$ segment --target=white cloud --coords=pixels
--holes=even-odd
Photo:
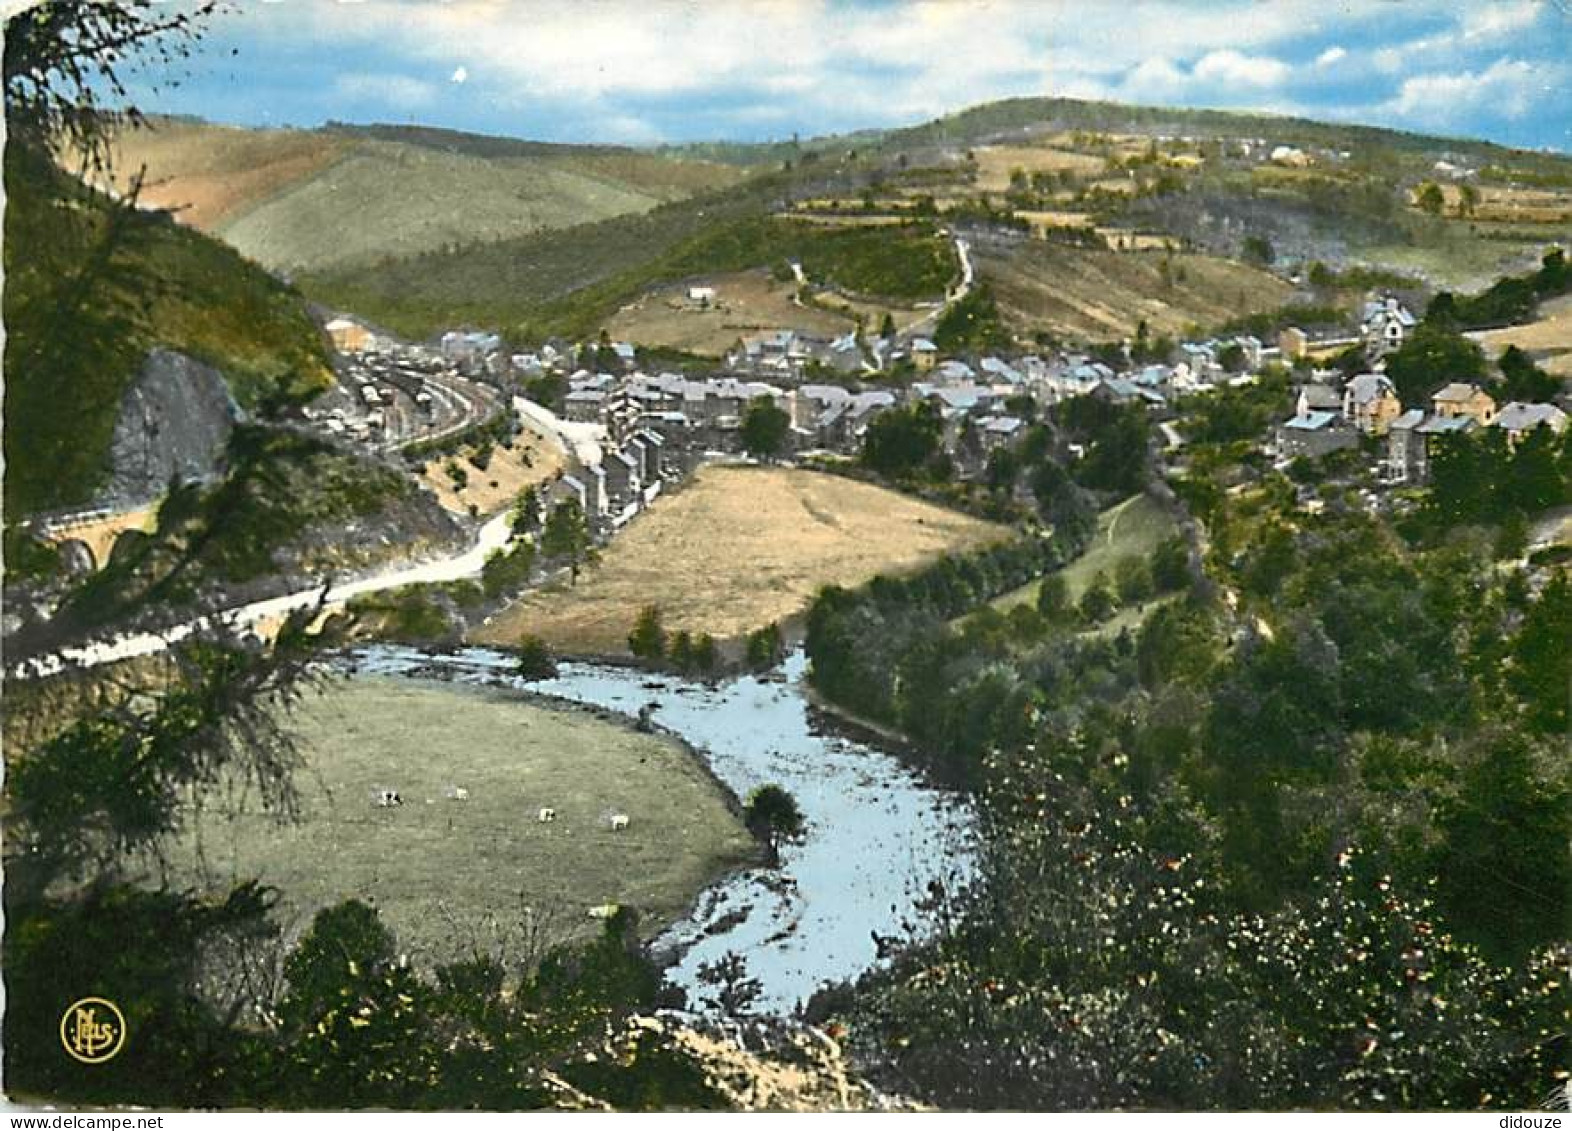
[[[1123,96],[1146,101],[1159,101],[1176,97],[1183,92],[1190,81],[1190,76],[1168,59],[1159,56],[1145,60],[1130,72],[1118,86],[1118,90]]]
[[[897,8],[854,0],[596,0],[369,0],[354,4],[291,0],[247,6],[235,23],[244,36],[275,41],[286,51],[303,41],[340,45],[356,59],[382,58],[386,75],[345,74],[333,89],[371,101],[379,83],[397,109],[456,102],[410,74],[465,83],[467,111],[523,122],[552,121],[553,129],[604,130],[628,141],[686,129],[680,116],[691,106],[706,131],[823,130],[913,122],[994,98],[1036,94],[1326,113],[1350,107],[1415,123],[1440,116],[1425,104],[1446,82],[1452,98],[1502,97],[1510,108],[1533,96],[1531,79],[1492,64],[1515,34],[1527,42],[1547,10],[1542,0],[1453,0],[1439,12],[1378,0],[993,0],[910,0]],[[1513,47],[1512,54],[1533,59],[1540,49]],[[1336,44],[1306,55],[1305,43]]]
[[[1555,96],[1554,92],[1567,82],[1567,67],[1554,64],[1535,64],[1519,59],[1504,58],[1497,61],[1481,72],[1431,73],[1406,78],[1386,109],[1403,119],[1419,124],[1444,127],[1484,112],[1510,120],[1521,119]]]
[[[1463,12],[1461,22],[1462,35],[1465,40],[1490,39],[1510,36],[1533,27],[1538,21],[1544,6],[1541,0],[1518,0],[1518,2],[1483,4],[1466,7]]]
[[[975,99],[1109,85],[1154,58],[1201,60],[1198,80],[1261,87],[1282,81],[1288,68],[1261,51],[1316,26],[1324,0],[1279,0],[1267,6],[1244,0],[1199,5],[1183,0],[1133,0],[1129,3],[1072,3],[1067,0],[917,0],[898,10],[834,3],[830,0],[750,0],[745,5],[608,0],[598,3],[534,0],[526,6],[499,0],[373,0],[352,6],[298,0],[249,11],[267,18],[267,33],[293,39],[306,31],[318,38],[384,48],[410,65],[467,66],[508,102],[674,96],[710,89],[746,86],[796,92],[822,106],[839,107],[862,101],[885,106],[884,121],[896,105],[934,114]],[[1349,0],[1339,11],[1351,25],[1376,16],[1383,0]],[[1157,88],[1149,70],[1140,81]]]
[[[1281,84],[1290,76],[1291,68],[1280,60],[1266,56],[1251,56],[1232,49],[1209,52],[1199,60],[1193,70],[1194,77],[1204,82],[1259,87],[1269,87]]]

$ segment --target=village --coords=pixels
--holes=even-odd
[[[1042,410],[1079,396],[1141,407],[1156,425],[1172,471],[1183,474],[1184,416],[1200,397],[1257,385],[1266,374],[1288,375],[1288,393],[1261,451],[1278,468],[1351,450],[1378,488],[1424,484],[1434,448],[1448,437],[1498,427],[1513,445],[1535,427],[1564,431],[1569,416],[1558,403],[1498,402],[1476,383],[1449,381],[1424,404],[1404,404],[1384,367],[1419,323],[1399,297],[1375,292],[1342,333],[1284,328],[1271,345],[1250,334],[1179,341],[1163,359],[1136,358],[1128,341],[1117,351],[947,355],[921,334],[825,337],[791,329],[745,335],[708,373],[648,372],[634,343],[549,341],[532,350],[511,352],[497,333],[453,329],[429,344],[397,344],[343,315],[326,327],[342,358],[341,408],[314,409],[315,424],[384,453],[419,443],[423,450],[512,411],[519,423],[556,442],[565,457],[541,499],[544,507],[571,496],[598,537],[617,531],[659,495],[664,482],[685,477],[707,460],[758,457],[825,463],[857,456],[871,422],[882,412],[926,402],[943,422],[943,447],[959,480],[981,479],[994,452],[1018,442]],[[765,451],[750,451],[743,425],[751,408],[765,404],[783,414],[784,434]],[[519,394],[544,385],[559,390],[554,407]],[[693,287],[690,301],[707,305],[717,299],[712,288]],[[411,421],[400,434],[392,422]],[[1350,374],[1349,355],[1361,362]]]

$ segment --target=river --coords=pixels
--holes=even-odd
[[[508,686],[633,715],[645,704],[655,704],[654,721],[699,749],[716,777],[742,799],[760,784],[779,783],[796,797],[808,823],[802,838],[782,846],[778,867],[748,869],[723,878],[704,891],[690,914],[655,939],[655,951],[676,955],[667,977],[688,993],[690,1007],[703,1012],[713,991],[699,978],[699,968],[735,952],[758,985],[756,1012],[788,1014],[823,984],[854,978],[878,962],[874,935],[899,935],[932,880],[951,885],[967,880],[973,870],[974,816],[964,796],[935,785],[887,750],[848,735],[809,703],[805,682],[806,661],[800,649],[766,677],[743,676],[711,684],[608,665],[564,662],[556,679],[523,684],[512,675],[512,657],[480,648],[442,655],[379,644],[356,653],[358,669],[379,674],[416,674]]]

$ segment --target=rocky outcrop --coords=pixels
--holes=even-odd
[[[162,495],[172,479],[206,481],[217,475],[227,440],[240,413],[220,372],[185,355],[161,348],[149,352],[141,372],[124,393],[111,444],[111,480],[100,502],[118,509],[143,505]]]

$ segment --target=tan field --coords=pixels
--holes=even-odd
[[[356,677],[306,701],[296,716],[305,764],[294,778],[300,795],[300,821],[282,825],[258,809],[255,797],[214,785],[205,792],[185,831],[168,848],[171,881],[225,893],[234,882],[254,877],[281,891],[281,923],[302,928],[317,910],[351,897],[375,905],[407,950],[422,964],[453,960],[477,945],[488,954],[514,943],[529,920],[558,940],[599,930],[587,909],[612,902],[638,908],[646,935],[681,916],[702,889],[720,874],[755,857],[756,847],[700,761],[679,743],[575,710],[535,705],[500,691],[405,679]],[[374,803],[380,789],[397,790],[403,805],[386,809]],[[629,816],[628,828],[613,832],[608,817],[613,812]],[[541,807],[555,808],[555,822],[538,821]]]
[[[530,594],[471,635],[478,641],[508,645],[530,632],[568,653],[625,654],[627,636],[642,605],[660,605],[667,629],[706,632],[724,641],[801,612],[825,584],[857,585],[880,573],[910,570],[946,552],[964,550],[1008,539],[1010,531],[879,487],[821,473],[793,469],[707,466],[686,487],[659,501],[606,547],[602,562],[583,573],[577,585]]]
[[[1471,215],[1475,220],[1520,223],[1543,223],[1548,224],[1572,222],[1572,193],[1545,189],[1529,189],[1484,185],[1477,187],[1478,201]],[[1442,184],[1441,189],[1445,202],[1445,215],[1455,215],[1461,196],[1461,187],[1454,184]]]
[[[456,513],[467,514],[471,505],[475,506],[481,515],[492,515],[511,506],[525,487],[552,479],[564,465],[564,456],[559,446],[526,429],[517,435],[512,448],[496,446],[486,469],[478,469],[465,458],[468,453],[436,459],[427,463],[421,471],[421,479],[434,490],[442,506]],[[467,484],[458,491],[445,469],[450,462],[457,463],[468,474]]]
[[[1089,227],[1090,217],[1088,213],[1077,211],[1057,210],[1017,210],[1015,214],[1037,228],[1050,227]]]
[[[791,219],[829,227],[881,227],[896,226],[909,222],[911,216],[904,214],[876,213],[869,214],[847,213],[824,213],[795,211],[789,214]],[[879,207],[892,207],[888,203]]]
[[[1153,334],[1182,334],[1191,324],[1214,325],[1244,313],[1274,309],[1289,301],[1291,285],[1258,268],[1206,255],[1083,249],[1036,240],[1004,255],[985,251],[976,256],[981,277],[991,285],[1001,307],[1016,325],[1094,340],[1107,340],[1133,335],[1144,318]],[[1169,282],[1163,282],[1164,262],[1169,263]]]
[[[1137,189],[1138,181],[1127,177],[1111,177],[1092,182],[1090,187],[1109,193],[1125,195],[1133,195]]]
[[[850,319],[810,306],[798,306],[794,301],[796,286],[792,281],[776,281],[766,269],[724,274],[649,291],[617,312],[608,323],[608,332],[615,338],[647,346],[661,346],[709,356],[720,356],[742,337],[783,328],[794,328],[815,334],[832,336],[847,333],[855,325]],[[705,309],[687,299],[688,286],[712,286],[716,292],[715,302]]]
[[[1489,356],[1493,358],[1511,344],[1534,355],[1543,369],[1562,378],[1572,378],[1572,296],[1563,296],[1541,304],[1539,320],[1524,325],[1469,335],[1479,342]]]
[[[1178,242],[1174,237],[1160,234],[1133,232],[1126,229],[1099,227],[1096,232],[1105,239],[1111,249],[1118,251],[1134,251],[1169,250],[1177,247]]]
[[[978,168],[976,190],[984,192],[1002,193],[1009,189],[1011,173],[1018,169],[1023,170],[1029,175],[1035,172],[1057,173],[1066,171],[1083,176],[1097,176],[1105,170],[1107,164],[1102,157],[1045,146],[985,146],[974,150]]]

